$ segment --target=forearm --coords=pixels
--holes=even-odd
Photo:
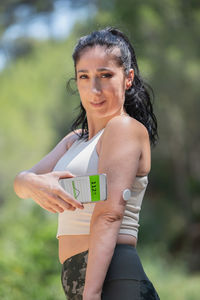
[[[36,174],[32,172],[26,171],[22,171],[24,172],[20,172],[15,178],[14,183],[14,188],[15,192],[19,197],[24,199],[29,198],[29,190],[28,183],[31,182]]]
[[[119,230],[121,223],[122,219],[110,220],[100,216],[94,220],[91,224],[90,233],[89,247],[89,251],[87,267],[86,273],[85,286],[84,290],[89,292],[87,293],[101,294],[102,287],[104,282],[107,271],[113,255],[115,246],[116,246],[117,238]]]

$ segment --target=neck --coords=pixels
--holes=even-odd
[[[98,119],[90,116],[90,115],[87,114],[88,128],[89,134],[88,138],[89,140],[94,136],[101,130],[106,127],[107,124],[109,120],[116,116],[128,116],[128,115],[125,111],[121,111],[121,112],[115,114],[111,116],[109,116],[102,118],[98,118]]]

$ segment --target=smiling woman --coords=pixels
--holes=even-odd
[[[154,115],[150,96],[140,76],[134,50],[127,37],[119,30],[112,28],[106,28],[81,38],[75,48],[73,55],[76,81],[80,97],[80,113],[72,125],[72,132],[62,139],[54,149],[37,164],[27,171],[22,172],[15,178],[15,191],[21,198],[32,198],[43,208],[50,211],[59,213],[57,237],[59,241],[59,260],[63,264],[61,278],[64,291],[68,300],[78,299],[89,300],[136,300],[140,299],[149,300],[159,299],[156,290],[144,271],[136,250],[139,221],[139,215],[144,195],[148,182],[148,176],[151,166],[151,157],[150,144],[155,144],[157,139],[157,123]],[[105,173],[107,177],[107,199],[94,204],[88,203],[83,205],[62,189],[58,182],[60,178],[97,174]],[[127,189],[131,190],[131,198],[126,202],[123,198],[123,191]]]
[[[131,68],[126,76],[125,76],[123,68],[118,66],[115,59],[116,51],[107,53],[106,47],[98,45],[95,46],[86,50],[82,54],[76,65],[76,73],[78,90],[80,95],[82,105],[87,112],[87,117],[88,123],[92,122],[92,119],[112,116],[113,117],[120,114],[126,114],[123,104],[125,99],[124,91],[131,85],[134,77],[134,72]],[[118,50],[118,56],[119,54],[119,48]],[[90,63],[88,66],[88,60]]]

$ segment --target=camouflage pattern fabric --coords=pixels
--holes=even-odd
[[[65,294],[68,300],[82,300],[82,295],[84,287],[86,270],[88,257],[88,250],[87,250],[71,257],[65,261],[62,268],[61,279],[62,285],[65,292]]]

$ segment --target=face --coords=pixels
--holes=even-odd
[[[77,85],[79,92],[82,104],[86,111],[87,117],[89,116],[101,118],[104,117],[114,117],[112,116],[123,114],[124,110],[125,91],[127,87],[129,87],[131,80],[132,82],[133,73],[129,74],[129,76],[125,76],[123,68],[119,66],[114,58],[113,54],[107,53],[106,54],[105,47],[101,46],[97,46],[93,47],[89,47],[83,51],[76,65],[77,81]],[[120,51],[119,49],[116,50]]]

